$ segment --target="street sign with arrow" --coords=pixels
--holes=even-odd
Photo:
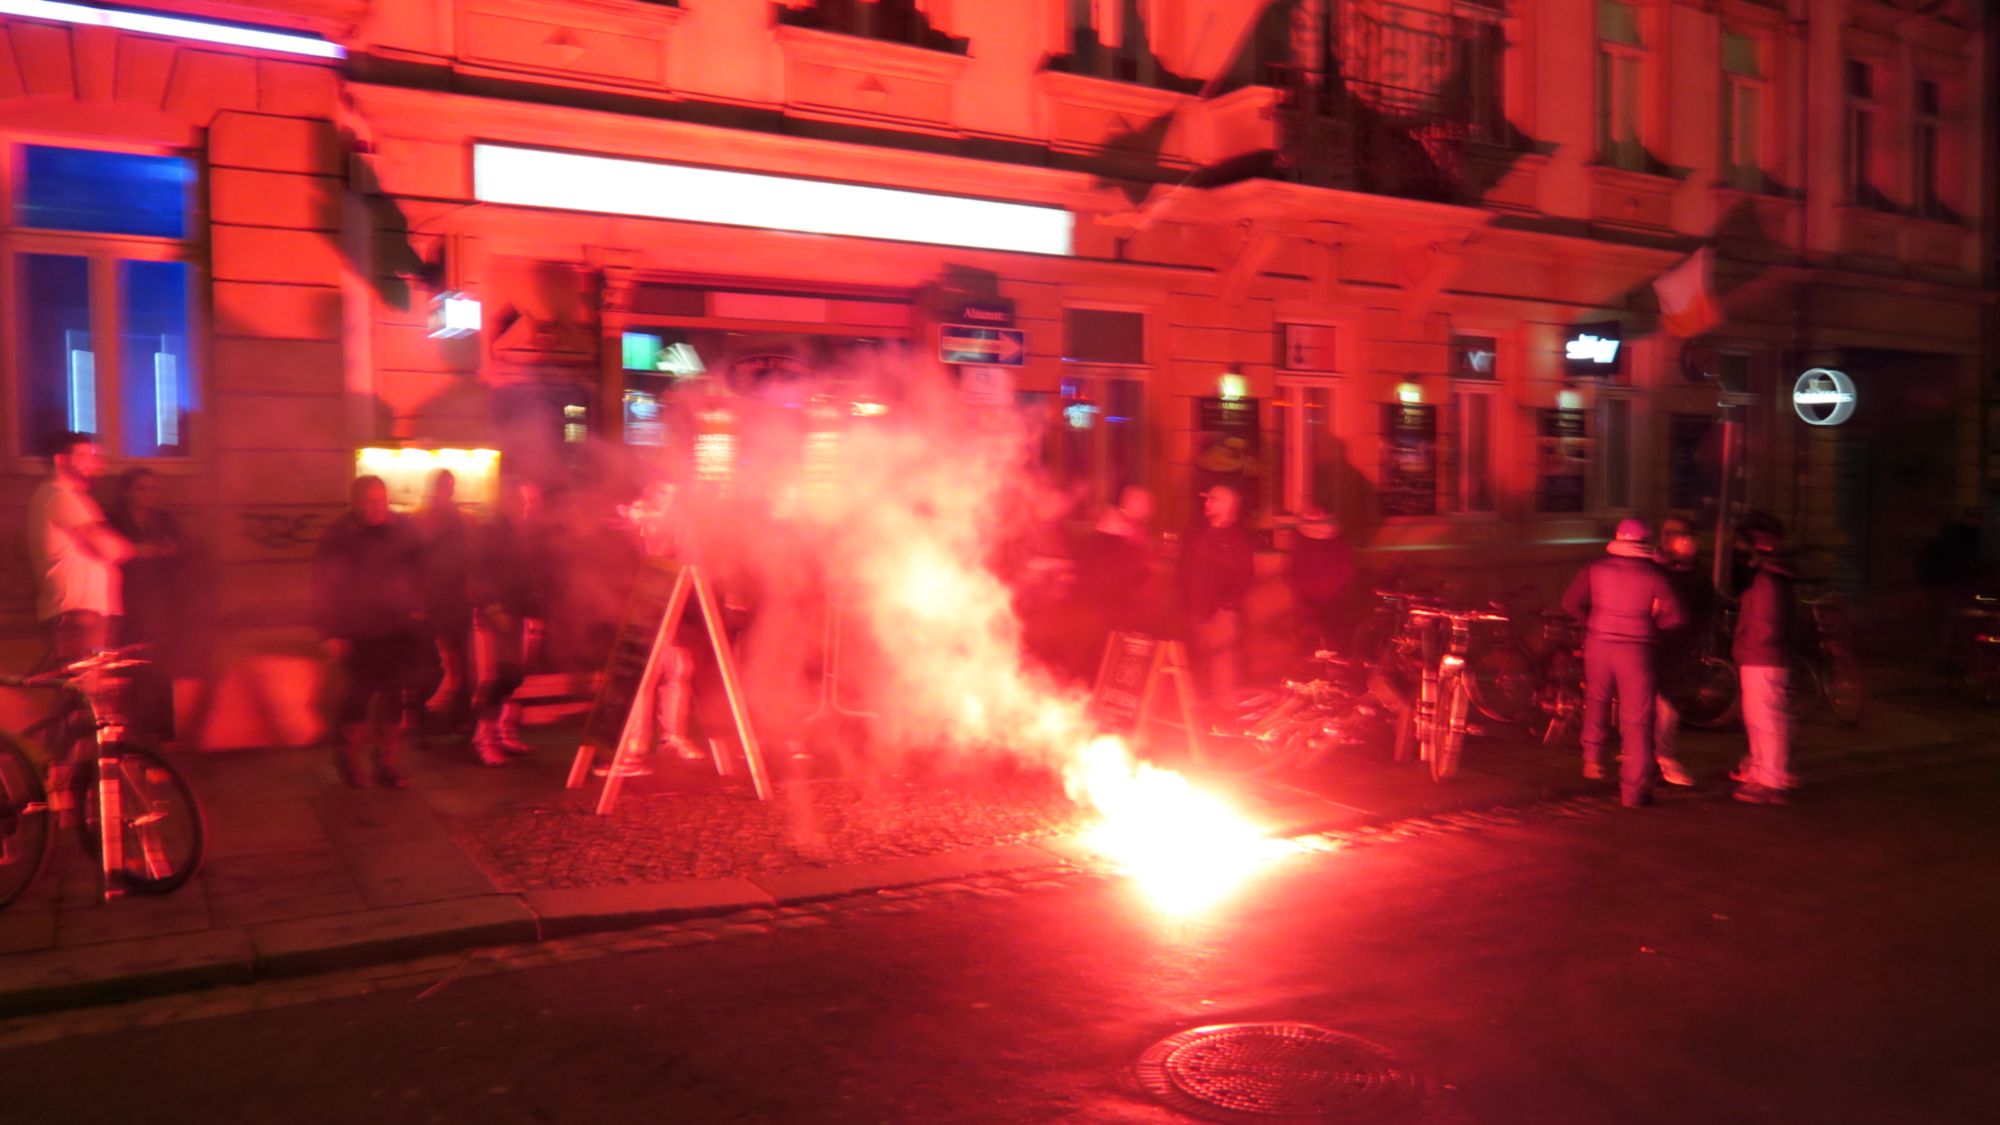
[[[1026,335],[1024,330],[951,324],[939,326],[939,343],[940,361],[949,364],[969,364],[1019,366],[1024,364],[1026,353]]]

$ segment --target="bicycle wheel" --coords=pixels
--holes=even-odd
[[[1725,726],[1735,719],[1740,706],[1740,677],[1732,661],[1716,656],[1703,656],[1689,672],[1686,679],[1673,694],[1685,725],[1699,729],[1717,729]]]
[[[51,831],[50,812],[42,779],[32,758],[11,734],[0,733],[0,909],[10,904],[38,877],[48,860]]]
[[[123,824],[123,866],[120,874],[124,887],[137,893],[167,894],[184,885],[198,870],[205,855],[205,822],[202,809],[189,783],[164,759],[149,750],[124,748],[118,758],[120,818]],[[78,769],[76,782],[79,805],[83,810],[82,833],[84,848],[94,859],[102,853],[96,790],[100,761],[91,758]]]
[[[1471,703],[1486,719],[1510,725],[1526,725],[1537,713],[1536,701],[1537,679],[1533,665],[1528,656],[1515,647],[1497,647],[1484,650],[1471,658],[1468,666]]]
[[[1859,723],[1865,709],[1866,695],[1858,663],[1850,653],[1835,653],[1829,663],[1821,688],[1833,716],[1840,723],[1851,726]]]
[[[1430,763],[1432,781],[1441,783],[1455,777],[1462,751],[1470,702],[1470,691],[1463,672],[1455,671],[1442,676],[1439,688],[1440,712],[1434,725]]]

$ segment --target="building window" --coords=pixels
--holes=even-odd
[[[1145,381],[1143,369],[1146,359],[1144,313],[1126,311],[1072,308],[1065,310],[1064,371],[1061,379],[1054,468],[1059,479],[1069,486],[1082,486],[1094,500],[1111,502],[1124,486],[1145,484]]]
[[[1912,144],[1913,173],[1912,182],[1912,202],[1920,217],[1944,220],[1949,214],[1941,192],[1942,94],[1940,84],[1932,80],[1917,80],[1914,101],[1915,117]]]
[[[1156,84],[1163,76],[1159,61],[1150,49],[1142,5],[1132,0],[1067,0],[1067,68],[1072,72],[1139,84]]]
[[[190,420],[198,408],[194,368],[195,274],[188,262],[194,165],[184,157],[27,145],[6,166],[10,221],[0,236],[6,262],[0,285],[11,288],[17,441],[22,452],[40,452],[49,436],[64,429],[91,432],[114,454],[133,458],[186,456],[191,450]]]
[[[922,5],[915,0],[815,0],[812,4],[802,7],[778,7],[778,17],[781,23],[853,35],[859,37],[963,54],[969,41],[950,37],[935,24],[943,18],[937,3]]]
[[[1642,135],[1644,111],[1644,77],[1647,55],[1638,6],[1618,0],[1598,0],[1599,55],[1598,59],[1597,106],[1599,159],[1604,164],[1629,170],[1643,170],[1647,164]]]
[[[1847,201],[1855,206],[1880,207],[1885,201],[1876,185],[1874,170],[1875,151],[1879,135],[1880,105],[1875,96],[1876,68],[1868,62],[1850,59],[1845,64],[1846,103],[1844,141],[1844,178]]]
[[[1765,186],[1763,152],[1763,122],[1766,74],[1759,43],[1752,37],[1725,30],[1722,39],[1722,157],[1723,179],[1728,186],[1745,191],[1762,191]]]
[[[1338,511],[1337,490],[1342,459],[1339,441],[1334,430],[1334,384],[1328,381],[1280,380],[1270,416],[1272,445],[1277,454],[1273,474],[1276,483],[1279,512],[1295,516],[1314,506],[1326,512]]]
[[[1450,432],[1448,450],[1450,461],[1442,475],[1442,510],[1455,513],[1487,513],[1495,510],[1494,483],[1494,425],[1498,386],[1498,343],[1488,336],[1454,335],[1451,344],[1453,386],[1447,423]]]
[[[1634,508],[1633,469],[1634,458],[1632,421],[1633,415],[1633,400],[1624,396],[1604,396],[1599,405],[1599,440],[1597,444],[1600,479],[1600,507],[1614,512]]]
[[[1455,68],[1462,84],[1464,114],[1470,140],[1502,146],[1511,142],[1512,134],[1506,110],[1506,84],[1505,67],[1506,35],[1501,12],[1495,9],[1491,14],[1480,8],[1461,9],[1456,38],[1457,59]]]

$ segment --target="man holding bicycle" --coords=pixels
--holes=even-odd
[[[1650,532],[1643,520],[1628,518],[1620,522],[1605,557],[1588,564],[1576,576],[1562,598],[1562,608],[1586,625],[1585,656],[1586,691],[1583,733],[1584,777],[1603,777],[1603,749],[1610,733],[1609,711],[1614,698],[1618,701],[1621,744],[1620,792],[1625,807],[1650,805],[1655,762],[1653,742],[1657,680],[1657,650],[1661,633],[1682,626],[1684,618],[1679,599],[1649,544]]]
[[[29,503],[27,544],[39,586],[38,617],[51,635],[57,661],[68,663],[107,647],[109,619],[121,611],[119,564],[135,555],[133,545],[111,528],[88,488],[101,471],[103,459],[91,435],[63,431],[51,443],[52,474],[36,489]]]

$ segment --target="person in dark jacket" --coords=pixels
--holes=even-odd
[[[1760,804],[1783,804],[1793,779],[1789,767],[1790,719],[1785,707],[1792,641],[1790,630],[1795,610],[1792,573],[1779,559],[1780,539],[1772,532],[1760,530],[1750,535],[1748,557],[1754,573],[1740,601],[1732,653],[1740,675],[1742,713],[1749,745],[1748,768],[1739,767],[1735,775],[1741,784],[1734,794],[1737,800]]]
[[[1685,620],[1680,628],[1662,631],[1654,735],[1654,752],[1662,780],[1674,785],[1691,786],[1694,779],[1678,761],[1677,748],[1681,717],[1675,699],[1676,691],[1686,687],[1706,636],[1715,599],[1709,576],[1699,567],[1698,547],[1690,522],[1675,516],[1662,522],[1657,556],[1680,602]]]
[[[1337,522],[1316,506],[1304,512],[1298,530],[1299,537],[1290,556],[1287,579],[1294,600],[1301,643],[1309,652],[1344,645],[1352,628],[1350,589],[1355,569],[1353,551]]]
[[[1242,634],[1242,605],[1253,583],[1255,542],[1241,523],[1241,497],[1230,485],[1213,485],[1203,493],[1204,522],[1190,532],[1182,546],[1178,575],[1181,606],[1197,671],[1211,703],[1229,704],[1238,684]]]
[[[1117,505],[1106,508],[1088,533],[1078,540],[1074,551],[1075,581],[1071,597],[1072,627],[1077,633],[1077,649],[1071,658],[1072,671],[1087,677],[1095,673],[1111,631],[1151,632],[1155,629],[1152,581],[1153,549],[1146,529],[1154,507],[1150,492],[1140,486],[1128,486],[1121,491]]]
[[[132,669],[131,694],[128,704],[131,720],[163,742],[174,738],[172,680],[181,667],[181,627],[186,591],[182,579],[183,539],[176,520],[160,503],[160,483],[154,471],[139,466],[123,473],[105,513],[108,524],[135,546],[135,553],[121,564],[124,614],[117,633],[120,645],[144,645],[144,663]]]
[[[432,476],[429,500],[414,520],[424,547],[425,611],[436,662],[431,670],[436,688],[429,696],[427,707],[436,732],[461,732],[470,692],[469,648],[471,639],[471,609],[468,592],[469,572],[469,540],[466,520],[456,501],[456,475],[441,469]]]
[[[1620,777],[1621,802],[1628,808],[1650,804],[1654,770],[1653,733],[1657,677],[1656,650],[1661,632],[1684,624],[1679,600],[1648,542],[1650,533],[1644,521],[1628,518],[1620,522],[1605,557],[1588,564],[1579,572],[1563,596],[1562,607],[1585,625],[1586,706],[1583,731],[1584,775],[1589,778],[1603,777],[1603,748],[1609,736],[1609,709],[1617,698],[1622,749]]]
[[[350,510],[330,524],[319,541],[312,564],[315,619],[330,659],[339,666],[343,685],[335,716],[341,739],[337,762],[344,780],[358,788],[369,784],[362,765],[364,748],[373,743],[376,783],[398,789],[408,784],[398,765],[404,731],[413,727],[418,706],[414,680],[420,668],[424,641],[422,543],[411,521],[390,511],[386,487],[380,478],[365,474],[352,483]]]
[[[475,724],[473,747],[483,765],[504,765],[509,754],[525,753],[529,748],[519,737],[520,705],[513,700],[535,655],[543,630],[549,560],[540,515],[542,496],[536,484],[517,480],[504,490],[502,509],[475,537],[471,575],[478,681],[473,700]]]

